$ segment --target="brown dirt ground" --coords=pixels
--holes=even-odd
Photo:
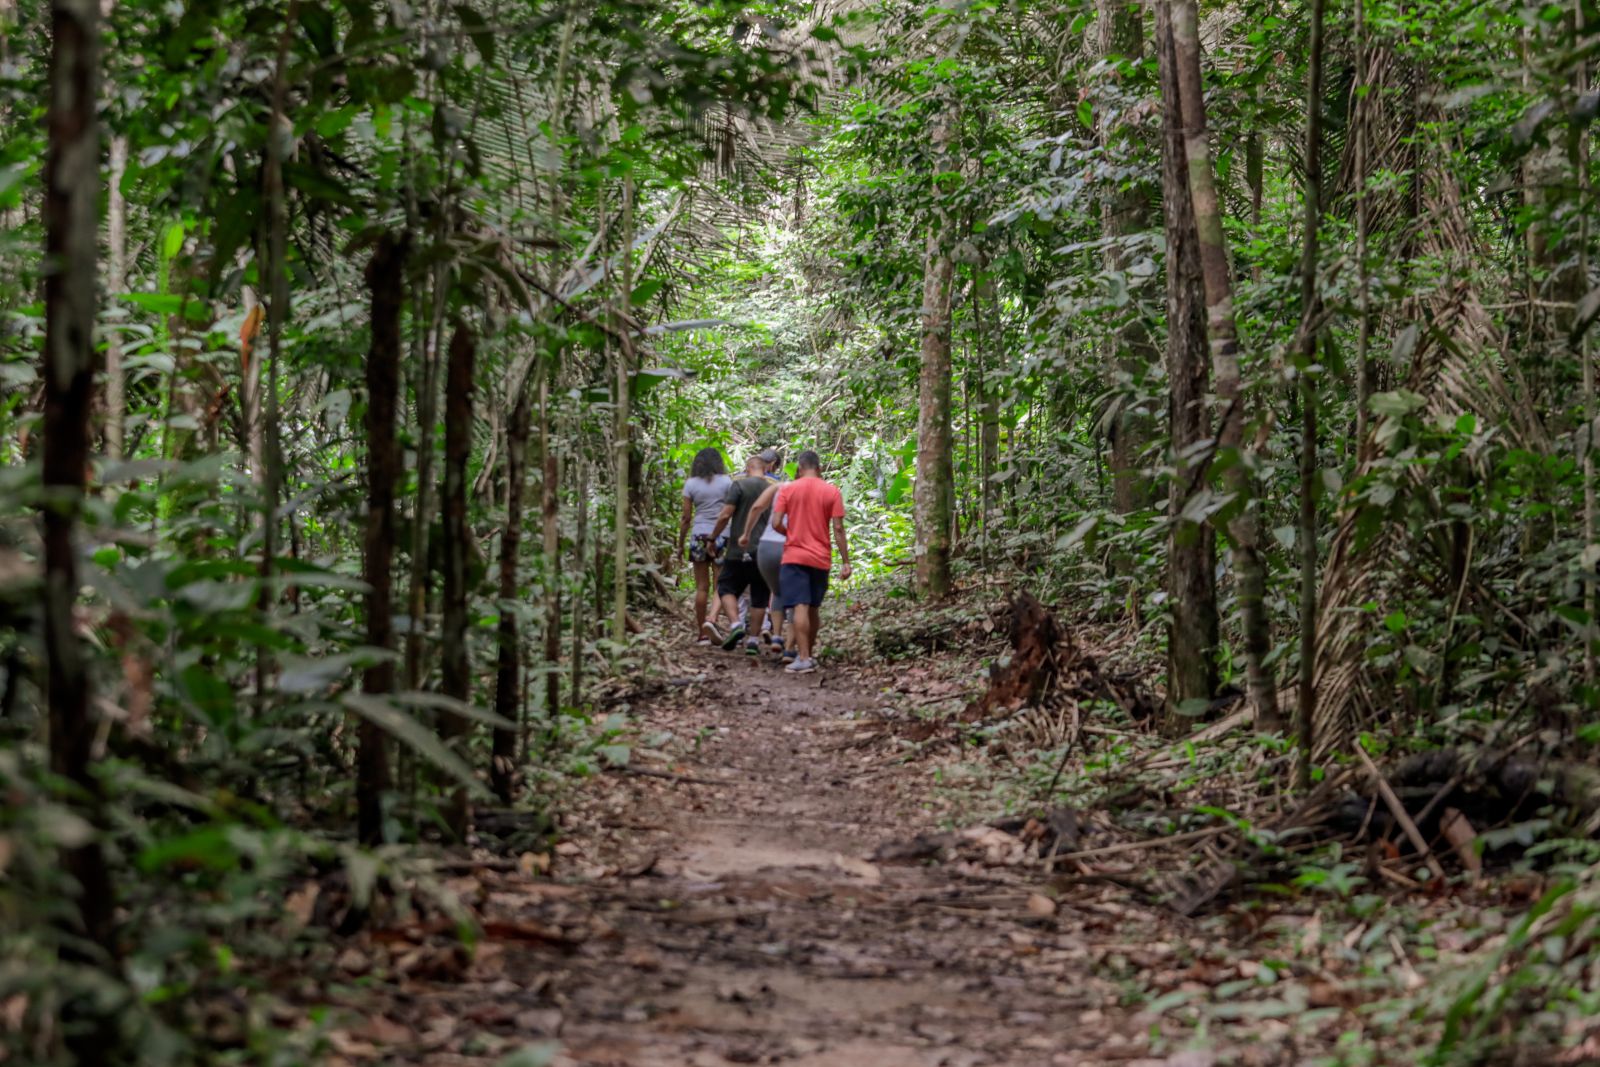
[[[1120,1007],[1124,990],[1095,963],[1148,942],[1136,912],[1102,896],[1078,904],[1041,895],[1040,870],[975,863],[894,864],[871,861],[875,847],[936,828],[928,773],[854,741],[856,717],[880,700],[857,676],[828,668],[809,676],[785,675],[772,660],[698,649],[683,653],[663,695],[633,710],[642,735],[670,730],[676,759],[599,776],[568,811],[549,876],[481,871],[457,884],[483,917],[486,935],[466,973],[430,982],[423,971],[402,985],[396,1022],[422,1038],[403,1059],[434,1064],[489,1063],[526,1042],[557,1041],[557,1067],[719,1067],[726,1064],[782,1064],[798,1067],[1065,1067],[1106,1064],[1208,1067],[1210,1054],[1150,1048],[1150,1020]],[[392,1044],[371,1032],[346,1039],[355,1051]]]

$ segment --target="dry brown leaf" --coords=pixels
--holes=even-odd
[[[311,922],[316,904],[321,892],[320,883],[308,880],[298,889],[290,893],[285,900],[285,910],[294,921],[293,929],[297,931],[306,927]]]
[[[351,1059],[364,1060],[376,1059],[380,1054],[378,1047],[370,1042],[356,1037],[348,1031],[334,1030],[328,1033],[327,1040],[334,1052]]]
[[[863,880],[869,884],[876,885],[882,882],[882,874],[880,869],[870,862],[854,857],[839,854],[833,857],[833,865],[839,869]]]
[[[372,1016],[352,1032],[352,1036],[374,1043],[379,1046],[403,1046],[412,1042],[415,1035],[410,1028],[392,1020],[386,1016],[379,1014]]]
[[[372,968],[372,961],[369,955],[356,947],[350,946],[340,953],[335,962],[336,967],[345,973],[358,976],[368,973]]]
[[[1057,902],[1048,897],[1038,893],[1031,893],[1027,899],[1026,906],[1029,913],[1041,917],[1053,916],[1057,910]]]
[[[1472,880],[1476,880],[1482,871],[1482,860],[1475,846],[1477,832],[1465,815],[1453,807],[1445,807],[1441,813],[1440,830],[1455,851]]]

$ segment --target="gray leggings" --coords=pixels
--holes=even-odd
[[[769,611],[775,618],[781,613],[787,614],[787,609],[782,596],[779,580],[779,573],[783,552],[785,546],[783,542],[763,541],[758,543],[756,557],[758,568],[771,591],[772,596]]]

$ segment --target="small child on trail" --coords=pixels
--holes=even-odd
[[[839,488],[821,478],[820,458],[815,451],[806,450],[797,457],[797,480],[780,487],[772,505],[771,525],[786,537],[780,570],[780,583],[783,602],[795,608],[794,626],[798,657],[785,668],[790,673],[808,673],[817,669],[813,651],[820,624],[820,608],[827,591],[832,565],[832,539],[837,541],[841,564],[838,577],[846,581],[852,574],[844,523],[844,506]]]
[[[707,646],[720,637],[712,618],[707,618],[712,569],[721,551],[714,535],[724,499],[732,482],[726,473],[725,460],[718,449],[710,447],[699,450],[695,457],[683,488],[683,504],[676,552],[684,554],[686,538],[691,537],[686,557],[693,566],[695,585],[695,640],[698,645]]]
[[[740,596],[749,589],[749,637],[745,650],[750,656],[759,653],[759,643],[755,635],[760,634],[771,591],[745,541],[728,543],[717,585],[717,592],[725,612],[738,620]],[[744,476],[731,482],[711,535],[715,541],[726,527],[731,532],[744,528],[753,507],[768,486],[766,462],[757,454],[747,460]],[[748,632],[743,625],[736,623],[721,647],[729,651],[737,648]]]

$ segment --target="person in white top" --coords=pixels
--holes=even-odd
[[[678,553],[683,554],[688,540],[687,558],[693,567],[695,582],[695,642],[704,647],[721,638],[712,619],[707,618],[712,569],[721,553],[721,546],[712,538],[731,480],[726,473],[726,464],[720,451],[712,446],[697,452],[683,488],[683,503],[677,546]]]
[[[791,662],[797,654],[793,648],[786,648],[785,625],[792,627],[793,611],[783,603],[778,576],[786,538],[785,534],[773,528],[768,520],[771,504],[781,484],[781,459],[776,451],[767,448],[759,457],[768,465],[768,476],[773,482],[751,508],[745,529],[737,532],[740,544],[748,549],[750,539],[756,529],[762,527],[755,551],[758,568],[769,585],[772,594],[767,617],[773,621],[771,648]]]

